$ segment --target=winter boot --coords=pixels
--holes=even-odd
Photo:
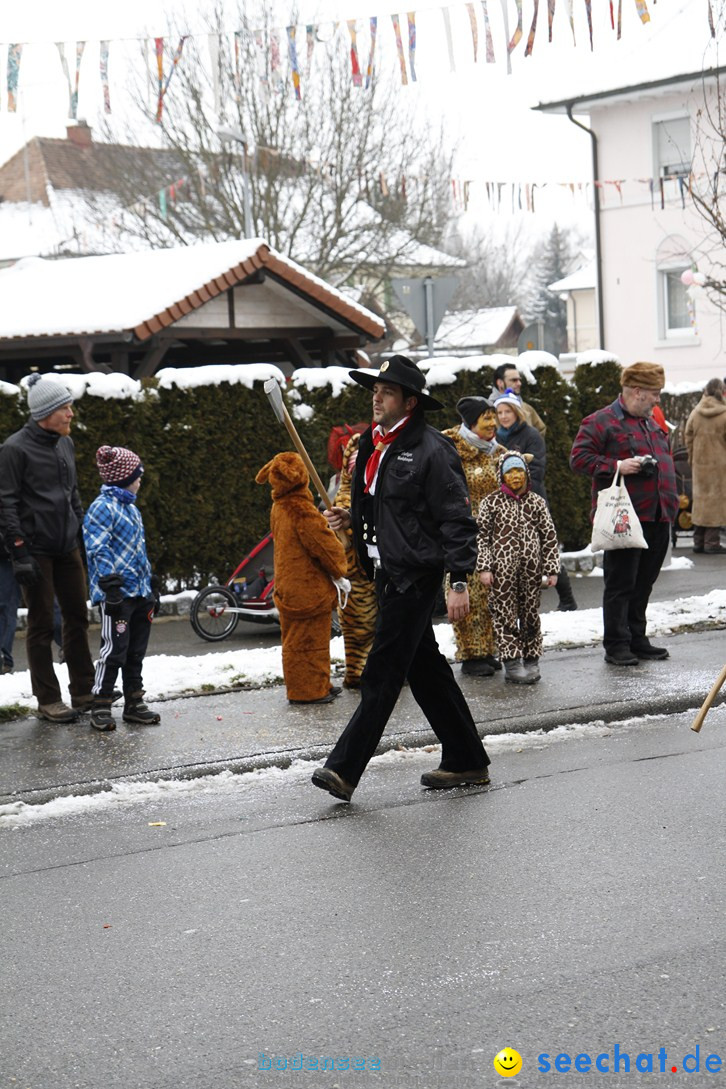
[[[147,725],[156,725],[160,723],[160,715],[150,710],[143,700],[144,692],[140,691],[132,693],[126,693],[123,714],[123,722]]]
[[[90,714],[90,723],[91,727],[99,731],[106,732],[112,731],[116,729],[116,723],[111,711],[112,700],[108,697],[102,697],[94,696]]]
[[[558,611],[575,611],[578,607],[574,597],[569,574],[563,562],[560,568],[556,588],[559,598]]]
[[[523,661],[523,668],[527,678],[528,683],[535,683],[541,679],[541,675],[538,663],[538,658],[534,657],[532,658],[525,658]]]
[[[505,681],[517,684],[525,684],[530,683],[525,672],[523,664],[521,659],[509,659],[503,661]]]

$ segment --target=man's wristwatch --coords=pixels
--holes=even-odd
[[[452,582],[450,587],[453,592],[458,593],[464,593],[467,589],[467,583],[464,581],[455,581],[457,582]]]

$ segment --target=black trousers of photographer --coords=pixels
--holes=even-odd
[[[100,604],[101,620],[101,647],[96,667],[93,694],[104,698],[112,696],[118,674],[121,669],[124,695],[129,696],[143,691],[142,672],[143,662],[148,645],[153,615],[154,600],[142,597],[124,598],[120,616],[112,617],[107,614],[104,601]]]
[[[641,522],[642,531],[648,545],[648,549],[626,548],[605,551],[603,560],[604,582],[603,602],[604,646],[607,653],[619,648],[635,649],[647,645],[646,630],[646,612],[653,586],[658,576],[667,551],[671,532],[670,522],[655,522]]]

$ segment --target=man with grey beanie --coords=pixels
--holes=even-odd
[[[0,522],[17,581],[21,586],[28,611],[26,647],[33,692],[37,699],[40,716],[55,723],[72,722],[91,706],[94,669],[89,649],[86,580],[78,542],[83,513],[78,492],[74,448],[70,435],[73,399],[67,388],[54,378],[34,374],[27,380],[27,399],[30,417],[25,426],[8,438],[0,448]],[[70,707],[63,703],[52,657],[54,596],[59,600],[63,623],[63,647],[69,674]]]

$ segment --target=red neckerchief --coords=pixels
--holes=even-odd
[[[365,471],[365,483],[364,494],[368,494],[376,475],[383,451],[391,443],[396,439],[411,418],[410,415],[405,417],[403,423],[398,424],[392,429],[384,434],[380,427],[376,425],[373,430],[374,449],[366,464]]]
[[[504,494],[509,496],[519,501],[523,500],[524,496],[528,493],[529,487],[525,488],[525,491],[521,493],[517,493],[512,490],[502,481],[501,486],[501,490]]]

